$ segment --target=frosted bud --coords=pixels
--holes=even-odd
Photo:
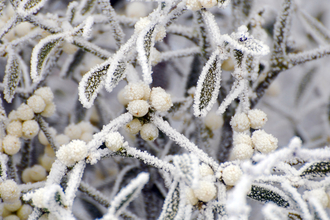
[[[246,134],[242,133],[237,133],[234,135],[233,142],[234,147],[235,145],[244,144],[252,146],[252,141],[250,136]]]
[[[33,210],[31,206],[27,204],[23,204],[17,212],[17,214],[16,212],[17,216],[21,219],[19,220],[27,220],[29,216],[32,212]]]
[[[215,113],[216,112],[209,112],[205,118],[204,121],[205,126],[210,129],[213,130],[215,130],[219,128],[223,125],[223,118]]]
[[[34,165],[29,172],[30,178],[34,181],[40,181],[45,179],[47,174],[46,173],[46,172],[45,168],[40,165]]]
[[[22,135],[22,123],[20,121],[16,120],[17,121],[13,121],[8,124],[6,128],[7,134],[9,134],[17,137],[21,137]]]
[[[30,120],[34,117],[34,113],[31,107],[30,107],[24,103],[22,103],[18,108],[16,112],[17,116],[20,120]]]
[[[260,151],[262,153],[268,153],[274,151],[278,146],[277,147],[278,140],[273,135],[269,134],[268,134],[263,130],[258,130],[254,131],[251,138],[254,146],[256,150]]]
[[[5,203],[4,206],[5,209],[11,212],[15,212],[16,211],[22,206],[22,203],[20,199],[18,199],[12,203]]]
[[[62,49],[65,53],[70,54],[74,54],[79,48],[76,46],[70,43],[65,41],[62,46]]]
[[[0,192],[2,200],[7,203],[12,203],[19,199],[21,193],[18,186],[15,181],[11,180],[5,180],[4,182],[0,183]]]
[[[40,130],[39,134],[38,135],[38,139],[41,144],[45,145],[49,145],[49,143],[46,136],[45,136],[44,132]],[[55,128],[51,127],[49,127],[48,131],[54,138],[57,132]]]
[[[216,196],[216,192],[217,192],[216,188],[213,182],[205,181],[200,181],[199,183],[199,187],[195,189],[194,188],[194,193],[196,197],[200,200],[204,202],[207,202],[211,200]]]
[[[31,168],[28,168],[24,169],[22,173],[22,177],[21,177],[23,182],[26,183],[33,182],[33,180],[31,178],[30,174]]]
[[[246,113],[242,112],[244,113],[236,113],[232,118],[230,122],[230,126],[231,125],[233,130],[237,132],[242,132],[250,128],[250,121]]]
[[[134,134],[138,133],[141,129],[142,127],[142,123],[139,121],[141,120],[139,120],[135,118],[136,119],[134,119],[125,125],[124,129],[129,133]]]
[[[18,137],[11,135],[6,135],[2,141],[3,147],[4,152],[9,155],[13,155],[17,153],[20,150],[21,146],[21,142]]]
[[[65,135],[67,135],[71,140],[78,139],[81,135],[82,131],[80,126],[73,124],[71,124],[67,126],[64,131]]]
[[[24,122],[23,121],[22,127],[23,137],[29,139],[31,139],[37,135],[39,131],[39,127],[38,123],[34,120],[28,120]]]
[[[44,205],[43,196],[45,193],[46,189],[44,188],[39,188],[41,189],[37,189],[34,193],[32,197],[32,199],[33,205],[34,205],[39,208],[44,208]]]
[[[202,7],[202,6],[199,0],[187,0],[186,3],[187,8],[194,11],[200,10]]]
[[[149,109],[149,105],[147,101],[143,100],[134,100],[129,103],[127,108],[130,114],[131,113],[133,116],[138,117],[142,117],[148,113]]]
[[[44,167],[46,171],[50,171],[53,163],[55,162],[55,157],[51,157],[46,154],[44,154],[40,159],[40,164]]]
[[[155,140],[158,136],[159,133],[158,128],[154,125],[150,123],[146,124],[144,124],[141,129],[140,132],[141,138],[147,141],[151,141]]]
[[[267,121],[268,120],[267,117],[266,113],[258,109],[253,109],[248,112],[248,117],[250,121],[250,126],[254,129],[259,129],[263,127]]]
[[[120,103],[125,106],[128,104],[130,100],[126,98],[125,94],[124,96],[125,90],[126,89],[123,89],[118,93],[117,98]]]
[[[20,220],[18,216],[13,214],[12,214],[8,216],[7,215],[4,219],[3,217],[3,220]]]
[[[203,163],[200,165],[199,166],[199,172],[202,177],[204,177],[210,175],[214,175],[214,173],[212,169],[207,164]]]
[[[27,101],[27,104],[35,113],[39,113],[43,111],[45,109],[46,105],[46,104],[42,98],[43,97],[41,97],[37,95],[35,95],[31,96]]]
[[[68,166],[72,166],[73,165],[77,162],[83,160],[87,155],[88,151],[87,146],[85,142],[80,140],[74,140],[69,143],[69,144],[61,146],[59,150],[56,153],[56,157],[63,163]]]
[[[85,141],[87,143],[93,139],[93,134],[88,132],[84,132],[84,134],[83,132],[79,139]]]
[[[78,123],[78,126],[82,129],[80,130],[84,133],[85,132],[94,133],[94,126],[88,121],[82,121]]]
[[[54,116],[54,114],[56,110],[56,106],[54,102],[49,102],[51,103],[46,104],[45,108],[41,113],[42,116],[45,117],[51,117],[53,114]]]
[[[152,46],[151,50],[150,54],[151,52],[150,58],[151,56],[151,64],[154,66],[158,64],[160,62],[161,58],[161,54],[154,46],[153,48]]]
[[[39,96],[43,99],[46,104],[51,103],[53,101],[54,97],[54,95],[51,89],[49,88],[51,87],[42,87],[40,88],[36,90],[35,90],[34,94]]]
[[[192,205],[196,205],[198,203],[198,199],[195,195],[193,189],[187,187],[185,191],[186,195],[187,202]]]
[[[253,154],[253,150],[252,145],[242,144],[237,144],[239,145],[234,145],[232,152],[234,159],[238,159],[242,160],[251,158]]]
[[[106,147],[112,151],[116,152],[117,151],[123,146],[124,140],[123,136],[118,132],[113,132],[108,135],[105,142]]]
[[[150,96],[150,100],[151,106],[157,110],[158,111],[164,112],[168,111],[173,104],[172,103],[171,97],[165,90],[160,87],[153,87]]]
[[[47,145],[44,150],[44,153],[51,157],[55,157],[56,156],[54,151],[52,147],[50,146],[52,145]],[[69,144],[70,139],[68,142]]]
[[[140,18],[140,20],[136,22],[135,27],[134,25],[135,29],[135,33],[138,33],[148,26],[151,22],[147,17],[142,17],[144,18]]]
[[[324,208],[328,206],[329,200],[327,194],[324,189],[320,188],[319,189],[315,189],[310,191],[305,191],[303,197],[306,201],[307,200],[311,197],[314,197],[322,206]]]
[[[160,41],[163,40],[163,39],[166,35],[166,30],[164,26],[158,25],[156,31],[155,39],[156,41]]]
[[[144,17],[148,15],[145,3],[141,2],[131,2],[126,5],[126,11],[125,9],[126,14],[128,17],[137,18]]]
[[[217,5],[217,0],[200,0],[201,5],[205,8],[210,8]]]
[[[233,71],[235,67],[235,65],[232,58],[230,56],[227,60],[223,61],[221,68],[226,71]]]
[[[17,117],[17,112],[14,110],[13,110],[8,114],[8,118],[10,121],[19,120],[18,115]]]
[[[64,134],[59,134],[61,135],[57,135],[55,138],[55,140],[61,147],[61,145],[68,144],[70,141],[70,137]]]
[[[233,186],[235,185],[242,175],[242,172],[239,166],[235,165],[230,165],[226,167],[223,170],[222,178],[226,185]]]
[[[28,22],[23,22],[19,24],[15,27],[15,32],[16,36],[21,37],[25,35],[30,32],[32,27],[34,26]]]
[[[130,83],[124,87],[124,94],[125,98],[129,100],[129,101],[142,99],[144,96],[144,89],[142,85],[141,84],[143,83]]]

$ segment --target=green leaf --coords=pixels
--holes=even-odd
[[[286,208],[290,206],[288,200],[285,195],[284,192],[280,191],[279,189],[272,186],[262,186],[252,185],[251,187],[251,191],[249,192],[247,196],[252,199],[256,200],[260,202],[273,202],[279,206],[282,207]]]
[[[34,82],[38,82],[42,79],[43,75],[43,73],[51,57],[55,53],[56,49],[59,45],[63,38],[61,34],[57,34],[59,35],[52,35],[45,38],[40,41],[33,49],[31,59],[31,78],[32,78]]]
[[[302,177],[323,177],[328,175],[330,171],[330,162],[322,161],[320,162],[308,163],[300,169],[301,174],[299,175]]]
[[[80,13],[81,11],[81,15],[85,15],[89,12],[93,10],[94,6],[95,6],[96,0],[85,0],[81,3],[83,3],[83,8],[82,6]]]
[[[173,220],[177,215],[179,211],[180,195],[180,186],[179,182],[175,181],[176,182],[173,182],[169,191],[168,195],[167,195],[163,206],[163,210],[159,218],[159,220]]]
[[[114,89],[114,87],[118,85],[118,84],[122,79],[126,77],[126,76],[125,72],[127,67],[127,63],[124,61],[119,61],[113,73],[109,73],[109,71],[108,70],[107,76],[109,81],[107,81],[106,86],[107,91],[110,92]],[[111,65],[113,65],[112,63]]]
[[[20,60],[18,56],[18,55],[13,52],[11,52],[10,51],[8,60],[6,66],[4,80],[4,96],[5,100],[9,103],[11,103],[15,93],[15,91],[19,83],[20,78],[22,74],[22,70],[20,64]]]
[[[219,91],[220,87],[220,83],[221,77],[220,79],[221,69],[221,61],[218,55],[218,51],[215,51],[210,58],[204,67],[198,81],[194,99],[194,115],[197,117],[205,117],[206,115],[211,109],[217,98]]]
[[[80,83],[78,88],[79,94],[79,99],[82,104],[85,108],[90,108],[93,104],[94,101],[97,96],[97,95],[102,88],[104,84],[105,78],[105,76],[110,66],[109,62],[105,62],[100,65],[98,65],[94,68],[92,68],[89,72],[84,75]]]

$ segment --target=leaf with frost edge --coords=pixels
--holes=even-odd
[[[9,103],[11,103],[15,93],[15,91],[19,83],[22,74],[21,61],[18,55],[13,51],[12,51],[8,53],[8,59],[5,70],[5,75],[3,80],[4,88],[4,96],[5,100]]]
[[[173,161],[173,163],[177,169],[177,174],[186,182],[187,186],[191,187],[192,188],[196,187],[198,185],[199,175],[199,161],[197,157],[193,154],[181,154],[183,155],[178,155],[174,156]]]
[[[22,16],[27,16],[36,13],[37,11],[43,7],[47,0],[24,0],[20,2],[17,8],[17,12]]]
[[[208,112],[209,111],[210,111],[217,98],[219,92],[220,86],[220,80],[221,68],[219,56],[218,51],[215,51],[210,58],[204,67],[197,83],[197,86],[194,98],[194,106],[193,104],[194,111],[194,115],[197,117],[205,117]],[[203,104],[203,99],[209,94],[203,94],[204,89],[208,89],[206,92],[210,93],[209,90],[210,85],[207,78],[208,77],[211,79],[215,74],[215,80],[212,82],[213,90],[207,100]],[[207,86],[203,84],[208,83]]]
[[[56,35],[51,35],[41,40],[40,41],[33,49],[31,57],[31,77],[35,83],[39,82],[42,79],[43,75],[43,71],[46,65],[49,58],[54,50],[64,38],[64,34],[54,34]]]
[[[90,70],[89,72],[85,74],[79,84],[78,89],[79,99],[81,103],[85,108],[89,108],[93,106],[93,103],[98,94],[103,87],[104,85],[105,80],[105,76],[110,66],[109,61],[107,61],[99,65],[98,65]],[[87,91],[91,89],[91,92]]]

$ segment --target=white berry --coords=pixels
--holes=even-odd
[[[54,102],[51,102],[47,104],[46,105],[44,109],[41,113],[42,116],[45,117],[51,117],[56,111],[56,106]]]
[[[141,83],[130,83],[124,87],[124,97],[129,100],[129,101],[142,99],[144,96],[144,89]]]
[[[17,137],[21,137],[22,135],[22,123],[20,121],[16,120],[17,121],[13,121],[8,124],[6,128],[7,134],[9,134]]]
[[[217,5],[217,0],[200,0],[201,5],[205,8],[210,8]]]
[[[203,162],[200,166],[199,164],[199,172],[202,177],[208,176],[210,175],[214,175],[214,173],[212,169],[211,170],[210,166],[204,163]]]
[[[234,147],[235,145],[244,144],[251,145],[252,147],[252,141],[250,136],[246,134],[242,133],[237,133],[234,135],[233,142]]]
[[[82,132],[85,133],[83,132],[88,132],[93,134],[94,132],[94,126],[88,121],[82,121],[77,124],[79,127],[80,127]]]
[[[85,142],[80,140],[74,140],[69,143],[69,144],[61,146],[59,150],[56,153],[56,157],[67,166],[71,166],[75,164],[75,163],[84,159],[87,155],[88,151],[87,146]]]
[[[243,144],[237,144],[239,145],[234,145],[232,152],[234,159],[238,159],[243,160],[251,158],[253,154],[253,149],[251,145]]]
[[[78,139],[81,135],[82,131],[80,126],[73,124],[71,124],[67,126],[64,131],[65,135],[67,135],[71,140]]]
[[[37,135],[39,131],[39,127],[38,123],[34,120],[28,120],[24,122],[23,121],[22,127],[23,137],[29,139],[31,139]]]
[[[21,193],[18,186],[16,182],[12,180],[6,180],[0,184],[0,194],[3,201],[6,202],[10,203],[14,202],[20,198]]]
[[[127,108],[128,110],[133,116],[138,117],[142,117],[148,113],[149,109],[149,105],[147,101],[143,100],[134,100],[129,103]]]
[[[154,125],[150,123],[146,124],[145,123],[142,127],[140,132],[141,138],[147,141],[151,141],[155,140],[158,136],[159,132],[157,127]]]
[[[85,141],[87,143],[93,139],[93,134],[89,132],[86,132],[82,133],[82,134],[79,139]]]
[[[20,150],[21,146],[21,142],[19,138],[15,136],[11,135],[6,135],[2,141],[3,147],[4,152],[9,155],[13,155],[17,153]]]
[[[5,209],[11,212],[14,212],[18,210],[22,205],[22,203],[20,199],[17,199],[17,200],[11,203],[5,203],[4,206]]]
[[[147,11],[145,3],[141,2],[131,2],[126,5],[126,9],[125,11],[127,16],[129,17],[136,18],[145,17],[147,15]]]
[[[34,112],[35,113],[40,113],[45,109],[46,105],[46,104],[42,98],[43,97],[41,97],[37,95],[33,95],[27,100],[27,104]]]
[[[267,117],[266,113],[258,109],[253,109],[248,112],[248,117],[250,121],[250,126],[254,129],[259,129],[263,127],[267,121]]]
[[[30,120],[34,117],[34,113],[31,107],[30,107],[24,103],[22,103],[18,108],[16,112],[17,117],[21,120]]]
[[[47,174],[46,171],[46,169],[40,165],[34,165],[29,172],[30,178],[34,181],[40,181],[45,179]]]
[[[215,130],[219,128],[223,125],[223,118],[215,113],[216,112],[209,112],[205,118],[204,121],[205,126],[212,130]]]
[[[137,134],[141,129],[142,127],[142,123],[139,121],[141,120],[139,120],[135,118],[136,119],[134,119],[125,125],[124,129],[129,133],[133,134]]]
[[[223,171],[222,178],[226,185],[233,186],[235,185],[242,175],[242,172],[239,166],[235,165],[230,165],[223,169]]]
[[[53,157],[51,157],[46,154],[44,154],[40,159],[40,164],[44,167],[46,171],[50,171],[53,163],[55,162],[55,158]]]
[[[119,92],[117,96],[118,101],[123,105],[126,106],[128,104],[130,100],[126,98],[125,94],[124,94],[125,92],[125,88],[120,91]]]
[[[202,6],[199,0],[187,0],[186,3],[187,8],[194,11],[200,10],[202,7]]]
[[[57,135],[55,138],[55,140],[61,147],[61,145],[68,144],[70,141],[70,137],[64,134],[59,134],[61,135]]]
[[[27,220],[29,216],[32,212],[33,210],[31,206],[27,204],[23,204],[17,212],[17,214],[16,212],[17,216],[21,219],[19,220]]]
[[[118,132],[113,132],[108,135],[105,142],[106,147],[112,151],[116,152],[117,151],[123,146],[124,140],[123,136]]]
[[[51,89],[49,88],[51,87],[42,87],[38,89],[34,92],[34,94],[39,96],[43,99],[46,104],[48,104],[52,102],[54,98],[54,95]]]
[[[198,203],[198,199],[195,195],[193,189],[187,187],[185,191],[186,195],[187,202],[188,202],[192,205],[196,205]]]
[[[173,104],[172,103],[171,97],[165,90],[160,87],[153,87],[150,96],[150,103],[152,107],[158,111],[164,112],[168,111]]]
[[[244,113],[236,113],[232,118],[230,122],[230,126],[231,125],[233,130],[238,132],[242,132],[245,131],[250,128],[250,121],[246,113],[242,112]]]
[[[45,145],[45,146],[49,144],[48,140],[43,131],[40,130],[38,135],[38,139],[41,144]],[[55,136],[57,132],[55,128],[51,127],[50,126],[48,130],[51,135],[51,136],[55,137]]]
[[[278,140],[273,135],[269,134],[268,134],[263,130],[258,130],[254,131],[251,138],[254,146],[256,150],[260,151],[262,153],[268,153],[274,151],[278,146],[277,147]]]
[[[207,181],[200,181],[199,183],[199,187],[195,189],[194,188],[194,193],[196,197],[200,200],[204,202],[207,202],[211,200],[216,196],[216,192],[217,192],[216,188],[213,182]]]

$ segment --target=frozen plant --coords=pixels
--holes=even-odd
[[[329,219],[330,207],[330,134],[329,60],[330,48],[330,2],[299,0],[270,0],[173,0],[138,2],[99,0],[54,1],[40,0],[0,0],[0,64],[1,70],[0,129],[0,219],[36,220],[41,219],[101,219],[105,220],[134,219],[186,220],[265,219]]]

